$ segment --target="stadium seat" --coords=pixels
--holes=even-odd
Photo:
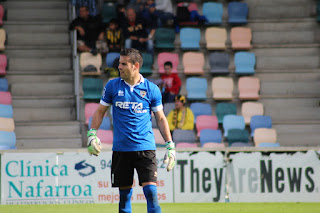
[[[317,3],[317,7],[316,5],[317,9],[316,7],[317,13],[317,21],[320,22],[320,1],[318,0]]]
[[[243,143],[248,143],[249,141],[249,134],[248,130],[244,129],[229,129],[227,139],[229,145],[230,147],[232,143],[240,142]]]
[[[218,103],[216,104],[216,108],[215,110],[217,118],[218,118],[218,122],[219,124],[223,123],[223,119],[225,115],[236,115],[237,113],[237,111],[236,104],[232,103]]]
[[[202,147],[203,148],[224,148],[225,147],[224,143],[218,143],[210,142],[206,142],[208,143],[204,143]]]
[[[187,75],[203,75],[204,73],[204,62],[205,64],[204,54],[201,52],[186,52],[184,53],[183,54],[183,58],[182,60],[184,68],[184,74]]]
[[[174,49],[175,47],[174,43],[175,41],[175,33],[174,29],[166,28],[158,28],[155,33],[155,48],[162,49]]]
[[[15,128],[14,119],[12,118],[6,118],[0,117],[0,131],[14,132]]]
[[[2,76],[6,75],[7,61],[7,56],[3,54],[1,54],[0,57],[0,75],[4,75]]]
[[[5,29],[1,28],[0,31],[0,51],[4,51],[5,49],[6,34],[6,33]]]
[[[280,144],[279,143],[275,143],[263,142],[264,143],[260,143],[259,142],[258,147],[269,147],[267,148],[274,147],[280,147]]]
[[[209,58],[210,69],[210,73],[215,74],[229,74],[229,62],[230,64],[229,54],[225,52],[212,52],[214,53],[210,53]]]
[[[108,24],[109,22],[112,18],[116,18],[117,16],[116,5],[112,2],[104,2],[102,10],[103,23]]]
[[[248,50],[252,49],[251,40],[252,42],[252,33],[250,28],[246,27],[233,27],[231,30],[230,35],[231,43],[231,48],[234,50]]]
[[[189,77],[186,81],[187,99],[190,100],[206,100],[207,98],[206,91],[207,93],[207,82],[206,78],[193,77]]]
[[[185,143],[181,142],[183,143],[177,143],[176,148],[197,148],[198,146],[198,144],[196,143]]]
[[[207,129],[212,129],[217,130],[218,128],[218,121],[216,116],[212,115],[201,115],[197,116],[196,122],[197,136],[200,137],[200,134],[202,130]]]
[[[264,143],[277,143],[277,134],[276,130],[271,128],[272,129],[264,128],[259,128],[255,130],[253,140],[254,138],[254,143],[256,147],[259,147],[259,144]]]
[[[263,115],[264,113],[264,111],[263,104],[258,102],[243,102],[241,108],[241,115],[244,117],[245,121],[246,124],[250,124],[251,118],[252,116],[257,115]]]
[[[180,26],[183,26],[198,25],[198,21],[194,20],[192,20],[191,16],[191,12],[194,11],[198,12],[198,7],[197,3],[192,2],[188,3],[187,2],[187,7],[189,14],[188,12],[188,16],[185,16],[181,17],[178,12],[178,11],[180,8],[181,7],[186,7],[186,2],[182,2],[177,4],[177,21]]]
[[[234,59],[235,67],[235,74],[240,75],[251,75],[255,74],[255,68],[256,60],[255,55],[254,53],[244,52],[236,52],[235,55]]]
[[[171,103],[165,103],[164,106],[163,110],[165,115],[167,116],[171,110],[173,110],[175,107],[175,103],[173,102]]]
[[[227,137],[228,135],[228,131],[231,129],[237,129],[244,130],[245,128],[245,124],[243,116],[235,115],[225,115],[223,121],[224,136]]]
[[[0,104],[0,117],[7,118],[12,118],[13,116],[13,110],[12,105],[8,105]]]
[[[97,136],[100,140],[103,146],[104,147],[108,147],[112,146],[113,142],[113,131],[111,130],[103,130],[99,129],[97,132]]]
[[[212,115],[212,108],[211,104],[207,103],[202,103],[194,102],[190,104],[190,108],[194,115],[194,119],[195,119],[194,123],[196,123],[197,117],[200,115]]]
[[[156,129],[157,128],[158,128],[157,122],[155,117],[152,113],[151,119],[152,123],[152,128]]]
[[[163,147],[167,146],[165,144],[165,142],[163,138],[159,129],[153,128],[153,131],[155,139],[156,147]]]
[[[215,130],[213,129],[203,129],[200,133],[200,143],[202,147],[207,143],[222,143],[222,133],[220,129]]]
[[[208,22],[206,22],[206,24],[215,25],[221,25],[222,23],[223,9],[223,5],[222,3],[214,2],[205,2],[204,4],[203,2],[202,9],[203,15],[207,18]]]
[[[113,68],[114,62],[115,60],[119,60],[120,56],[120,53],[114,52],[109,52],[108,54],[107,52],[106,59],[106,64],[108,68]]]
[[[3,24],[4,13],[4,9],[3,5],[0,5],[0,26],[4,25]]]
[[[142,53],[143,58],[143,62],[142,66],[139,73],[148,75],[152,74],[153,58],[153,56],[151,54],[147,53]]]
[[[0,131],[0,146],[15,147],[16,145],[16,137],[15,132]]]
[[[102,58],[101,54],[94,55],[88,52],[84,52],[80,54],[80,68],[82,73],[80,74],[85,75],[101,75]],[[90,71],[86,70],[89,69],[86,67],[90,66],[90,65],[95,67],[96,71]]]
[[[166,61],[170,61],[171,62],[173,66],[172,67],[172,73],[178,73],[179,59],[179,55],[176,53],[162,52],[158,54],[157,60],[159,71],[160,75],[161,74],[165,73],[164,68],[164,64]]]
[[[271,116],[255,115],[251,117],[250,126],[251,132],[251,136],[253,136],[256,129],[259,128],[272,128],[272,120]]]
[[[0,78],[0,91],[7,92],[8,90],[8,80],[5,78]]]
[[[16,149],[16,146],[10,146],[4,145],[0,145],[0,150],[11,150]]]
[[[99,129],[106,130],[110,130],[111,128],[111,122],[109,117],[104,117],[100,126]],[[89,120],[88,126],[89,130],[91,128],[91,124],[92,120],[93,117],[90,117]]]
[[[230,147],[252,147],[254,146],[250,143],[238,142],[234,142],[236,143],[231,143]]]
[[[86,102],[84,111],[85,117],[85,122],[88,126],[89,123],[89,120],[93,115],[98,108],[99,107],[99,103],[87,103]]]
[[[10,92],[5,92],[1,91],[0,94],[0,104],[9,105],[13,104],[12,103],[12,97]]]
[[[83,86],[82,84],[83,92],[83,99],[92,100],[97,100],[101,98],[103,87],[103,83],[102,79],[92,78],[84,78],[83,81]]]
[[[209,50],[224,50],[226,49],[227,33],[225,28],[215,27],[210,27],[206,29],[205,34],[206,48]]]
[[[176,144],[181,143],[195,143],[196,141],[196,136],[193,130],[187,130],[175,129],[172,134],[173,140]]]
[[[244,2],[230,2],[228,5],[228,23],[233,25],[246,24],[247,24],[248,8],[248,4]]]
[[[196,28],[192,28],[186,27],[180,30],[180,35],[181,49],[184,50],[199,50],[200,48],[200,37],[201,39],[200,29]]]
[[[258,100],[259,98],[260,85],[260,81],[259,78],[255,77],[240,77],[238,82],[239,98],[241,100]]]
[[[230,77],[214,77],[212,80],[212,85],[213,99],[218,100],[232,100],[233,98],[233,94],[234,86],[233,79]]]

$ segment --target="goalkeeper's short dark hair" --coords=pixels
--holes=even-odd
[[[164,64],[164,66],[170,66],[172,69],[173,65],[171,61],[166,61]]]

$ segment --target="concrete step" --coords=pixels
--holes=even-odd
[[[82,140],[81,136],[73,136],[75,137],[67,138],[41,138],[37,139],[33,138],[28,139],[26,138],[17,138],[17,140],[16,145],[17,149],[47,149],[76,148],[82,148]]]
[[[313,2],[309,0],[270,0],[266,1],[262,0],[246,0],[247,3],[251,5],[272,5],[276,4],[281,5],[300,5],[309,4],[313,4]]]
[[[265,57],[268,56],[312,56],[320,54],[320,51],[318,47],[307,47],[309,48],[304,47],[302,48],[256,48],[251,51],[254,52],[259,59],[261,55]]]
[[[14,96],[50,96],[69,95],[73,95],[73,83],[71,82],[48,82],[44,83],[40,82],[38,83],[34,82],[30,83],[20,82],[21,83],[10,82],[11,87],[11,94]]]
[[[10,45],[25,45],[29,46],[48,45],[68,45],[69,43],[69,33],[65,32],[66,33],[28,33],[20,32],[18,33],[12,33],[8,34],[7,39],[7,44]]]
[[[290,106],[286,104],[281,107],[265,107],[265,115],[267,115],[271,116],[273,121],[300,121],[298,120],[303,121],[307,120],[309,121],[316,120],[320,120],[320,107],[304,107]]]
[[[278,141],[281,145],[282,146],[319,146],[320,128],[320,124],[276,124],[272,126],[277,130],[278,136]]]
[[[71,68],[71,58],[63,57],[55,57],[49,58],[41,57],[39,58],[10,58],[9,61],[9,69],[12,70],[18,71],[22,70],[26,71],[47,70],[70,70]]]
[[[280,108],[286,106],[302,107],[311,108],[315,108],[320,106],[320,100],[317,98],[262,98],[258,101],[262,103],[263,103],[264,107],[272,109],[273,108]]]
[[[271,32],[276,31],[274,32],[281,31],[290,31],[309,30],[315,30],[313,29],[317,28],[318,24],[315,19],[308,20],[310,19],[304,20],[306,19],[301,19],[300,21],[296,22],[287,22],[283,21],[279,22],[270,22],[252,23],[248,23],[248,25],[247,26],[251,28],[253,32]]]
[[[19,34],[30,33],[36,34],[41,33],[57,33],[68,32],[68,22],[52,23],[48,24],[44,23],[31,23],[25,22],[27,23],[13,22],[5,22],[3,26],[3,27],[6,31],[7,34],[11,36],[14,33],[21,33]]]
[[[262,81],[312,81],[320,81],[320,72],[316,73],[302,73],[304,72],[298,73],[264,73],[256,72],[255,76],[259,78]]]
[[[319,68],[320,62],[319,55],[307,56],[303,55],[297,56],[265,56],[261,55],[256,57],[256,68],[259,69],[311,69],[315,69]]]
[[[70,121],[75,120],[75,109],[72,107],[63,107],[65,108],[60,107],[60,108],[47,107],[41,108],[43,107],[35,108],[15,107],[14,109],[14,113],[13,117],[15,121]]]
[[[56,49],[26,49],[28,50],[22,49],[6,49],[5,52],[7,56],[8,60],[9,60],[12,58],[47,58],[66,57],[70,57],[72,53],[71,46],[67,45],[66,48]]]
[[[51,97],[45,96],[46,97],[38,96],[13,96],[12,99],[12,104],[13,108],[19,107],[26,108],[40,107],[43,108],[49,107],[54,108],[58,108],[75,107],[75,101],[74,96],[69,95],[71,96],[55,96]]]
[[[260,93],[263,95],[310,95],[319,96],[320,81],[315,82],[311,82],[305,81],[304,82],[298,81],[294,82],[278,81],[261,81],[261,86]]]
[[[9,83],[35,83],[42,82],[40,83],[46,82],[50,83],[55,82],[67,82],[72,84],[73,82],[73,75],[69,74],[70,75],[11,75],[10,74],[6,75],[6,79],[7,78]]]
[[[11,9],[67,9],[68,2],[66,1],[52,1],[48,0],[44,1],[31,1],[25,0],[21,1],[13,0],[9,0],[11,1],[6,1],[2,2],[4,8]]]
[[[300,44],[317,43],[318,41],[317,33],[312,30],[304,30],[300,31],[296,30],[297,31],[270,31],[260,32],[262,31],[256,32],[255,31],[251,34],[253,34],[253,44],[257,45],[264,44],[282,44],[280,45],[287,44],[296,44],[296,43]]]
[[[68,11],[66,8],[60,9],[33,9],[13,8],[9,8],[7,12],[7,20],[10,21],[64,21],[68,20]]]

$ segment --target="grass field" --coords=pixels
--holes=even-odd
[[[162,213],[233,213],[320,213],[320,203],[199,203],[195,204],[187,203],[180,203],[178,204],[161,204],[162,209]],[[118,205],[116,204],[81,204],[73,205],[68,205],[0,205],[0,212],[3,213],[117,213]],[[133,204],[133,213],[146,213],[146,204]]]

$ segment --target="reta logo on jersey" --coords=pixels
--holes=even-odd
[[[115,104],[115,106],[120,108],[123,109],[128,109],[132,108],[135,113],[147,113],[147,110],[145,109],[143,109],[143,105],[142,103],[134,102],[125,102],[117,101]]]

